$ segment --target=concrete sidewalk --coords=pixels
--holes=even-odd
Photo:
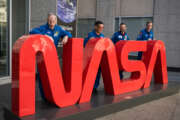
[[[111,114],[108,115],[103,117],[98,118],[95,120],[180,120],[180,90],[177,94],[163,98],[140,105],[126,110]],[[180,73],[178,72],[168,72],[168,75],[169,81],[180,81]],[[128,73],[124,73],[125,77],[128,77],[129,75]]]
[[[94,119],[97,120],[180,120],[180,92],[174,95],[163,98],[140,105],[133,108],[127,109],[126,110],[111,114],[108,115],[100,118]]]

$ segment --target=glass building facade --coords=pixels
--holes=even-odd
[[[9,27],[8,16],[8,1],[6,0],[0,0],[0,77],[4,77],[9,75],[9,32],[8,27],[9,29],[8,25]]]

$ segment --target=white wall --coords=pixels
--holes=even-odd
[[[173,67],[180,67],[180,0],[155,0],[155,9],[154,22],[154,26],[155,34],[156,38],[164,41],[166,46],[167,58],[167,62],[168,66]]]
[[[78,18],[95,18],[96,16],[96,0],[78,0]]]
[[[116,0],[116,16],[152,16],[153,14],[153,0]]]

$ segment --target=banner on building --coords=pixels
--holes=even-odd
[[[57,8],[58,24],[60,25],[66,30],[70,31],[75,38],[76,35],[76,20],[77,16],[76,18],[77,14],[77,0],[57,0]]]

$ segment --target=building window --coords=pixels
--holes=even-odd
[[[0,0],[0,77],[7,76],[8,76],[9,72],[9,44],[8,29],[7,13],[7,0]]]

